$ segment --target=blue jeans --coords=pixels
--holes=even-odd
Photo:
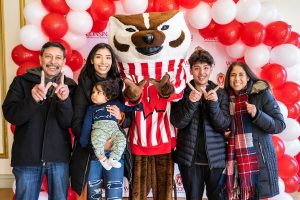
[[[69,183],[69,163],[46,163],[42,166],[19,166],[13,168],[13,173],[15,177],[16,181],[16,199],[21,200],[38,200],[39,195],[42,182],[44,175],[48,176],[47,177],[48,183],[48,200],[67,200],[67,194]]]
[[[124,168],[124,154],[119,162],[122,164],[121,168],[113,168],[110,170],[105,170],[102,166],[99,160],[91,160],[90,162],[90,166],[88,180],[88,200],[101,200],[102,198],[101,184],[102,182],[101,178],[103,177],[104,182],[105,194],[106,199],[112,199],[116,200],[118,199],[122,199],[123,182]]]

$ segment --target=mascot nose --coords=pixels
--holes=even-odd
[[[147,44],[151,44],[152,43],[154,39],[154,35],[149,33],[148,33],[142,37],[144,42]]]

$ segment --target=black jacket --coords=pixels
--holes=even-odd
[[[82,192],[87,180],[89,171],[89,162],[91,158],[95,156],[90,144],[88,148],[82,148],[79,143],[79,140],[83,123],[83,122],[87,107],[92,104],[90,96],[92,88],[94,84],[90,78],[87,77],[83,78],[79,78],[78,86],[75,92],[74,99],[74,113],[72,123],[72,130],[75,136],[75,141],[72,155],[70,168],[71,182],[71,187],[79,196]],[[131,122],[130,118],[126,114],[126,118],[123,123],[123,127],[129,127]],[[123,83],[124,82],[120,81],[120,96],[122,95],[122,91]],[[98,82],[105,79],[99,78]],[[123,160],[126,167],[125,161],[127,160]],[[129,176],[127,180],[130,180]],[[131,169],[128,170],[131,172]]]
[[[23,75],[15,77],[12,83],[2,106],[4,117],[9,122],[16,125],[14,133],[14,139],[12,149],[12,155],[11,166],[27,166],[40,165],[44,162],[69,162],[71,150],[71,143],[70,136],[68,129],[71,125],[73,111],[71,98],[77,84],[72,80],[65,77],[65,84],[69,86],[70,92],[69,98],[65,102],[60,102],[55,95],[52,97],[47,97],[47,99],[40,103],[35,102],[32,96],[31,91],[35,85],[40,83],[40,76],[33,74],[27,73]]]
[[[196,102],[192,102],[188,99],[191,89],[187,86],[184,92],[184,96],[180,101],[172,103],[171,112],[171,123],[178,129],[177,138],[177,143],[174,155],[174,161],[181,165],[191,166],[194,162],[195,156],[197,152],[199,145],[205,145],[206,154],[210,168],[225,168],[226,146],[224,134],[225,130],[230,127],[229,102],[228,97],[225,91],[222,89],[217,90],[218,100],[217,102],[202,100],[202,110],[200,113],[200,101]],[[208,91],[216,87],[216,85],[210,81],[206,91]],[[203,137],[205,141],[199,139],[201,133],[205,135]],[[194,81],[189,82],[194,86]]]

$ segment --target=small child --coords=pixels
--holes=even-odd
[[[121,112],[132,112],[135,110],[142,110],[141,104],[131,107],[127,106],[122,102],[117,99],[119,95],[119,89],[118,80],[105,80],[95,84],[92,91],[91,98],[93,104],[88,107],[84,120],[80,138],[80,146],[85,147],[89,144],[89,140],[91,137],[91,142],[95,153],[102,165],[106,170],[110,170],[112,167],[116,168],[120,168],[121,164],[119,161],[123,153],[126,146],[126,139],[123,133],[120,129],[118,125],[118,121],[108,110],[111,106],[115,105],[119,108]],[[112,146],[109,159],[105,156],[104,146],[107,141],[110,137],[115,137]]]

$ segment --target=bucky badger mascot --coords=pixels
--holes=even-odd
[[[184,58],[188,50],[191,40],[191,35],[185,22],[183,13],[178,11],[171,11],[162,13],[156,12],[131,15],[117,15],[110,18],[109,23],[109,43],[113,48],[118,60],[119,69],[126,85],[124,92],[125,97],[128,99],[128,103],[142,103],[143,107],[143,112],[135,112],[129,134],[131,148],[133,156],[133,169],[132,198],[135,200],[145,200],[151,188],[154,200],[168,200],[172,198],[173,175],[173,162],[171,156],[171,151],[176,145],[176,136],[175,129],[171,124],[169,119],[171,102],[179,100],[182,96],[185,85],[186,76],[183,68]]]

